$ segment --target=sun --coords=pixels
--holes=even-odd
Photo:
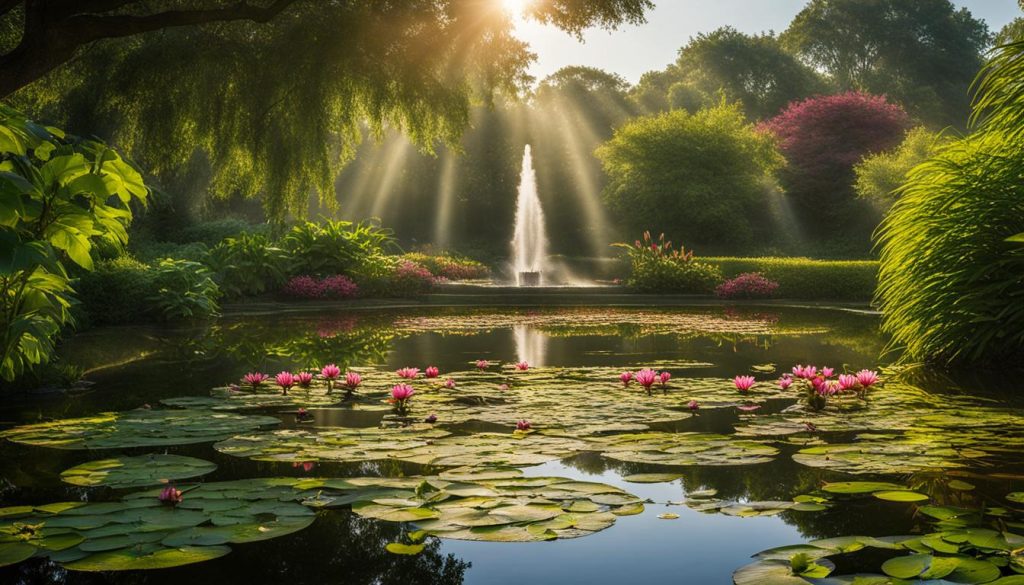
[[[532,4],[533,0],[499,0],[499,1],[505,11],[516,17],[521,16],[524,11]]]

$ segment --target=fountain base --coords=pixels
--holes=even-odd
[[[541,282],[541,273],[538,271],[526,271],[518,273],[518,286],[540,286]]]

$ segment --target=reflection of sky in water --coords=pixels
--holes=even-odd
[[[557,583],[561,585],[602,583],[629,584],[679,583],[697,585],[731,584],[731,570],[750,562],[752,553],[775,546],[804,541],[797,528],[786,524],[779,516],[746,518],[696,512],[684,505],[666,506],[664,502],[682,500],[684,492],[679,480],[671,483],[641,484],[624,482],[614,471],[591,475],[556,462],[524,469],[525,475],[573,477],[618,486],[642,498],[648,498],[659,503],[645,505],[644,514],[618,518],[612,528],[583,538],[533,543],[494,543],[444,540],[441,550],[474,563],[466,574],[466,585],[491,584]],[[663,521],[655,516],[666,512],[678,514],[681,518]]]

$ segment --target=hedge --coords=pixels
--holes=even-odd
[[[757,272],[780,284],[774,296],[780,298],[820,300],[869,301],[873,298],[877,283],[878,261],[817,260],[795,257],[791,258],[773,257],[754,258],[734,257],[700,257],[702,261],[718,266],[726,278],[732,278],[742,273]]]

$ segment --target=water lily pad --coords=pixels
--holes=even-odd
[[[231,549],[225,546],[180,547],[171,548],[154,545],[142,547],[134,547],[91,555],[82,559],[64,563],[65,568],[82,571],[112,571],[161,569],[191,564],[216,559],[229,553]]]
[[[404,555],[416,555],[420,553],[424,550],[425,546],[423,543],[417,544],[388,543],[385,547],[387,551],[393,554]]]
[[[151,454],[134,457],[122,457],[93,461],[73,467],[61,473],[61,479],[67,483],[80,486],[106,486],[114,488],[140,487],[200,476],[216,470],[216,465],[210,462],[195,458],[169,454]]]
[[[657,516],[658,519],[672,520],[680,518],[681,517],[677,514],[673,513],[662,513]]]
[[[929,554],[914,554],[916,555],[902,556],[895,557],[884,562],[881,567],[882,571],[886,574],[901,579],[913,579],[919,577],[931,566],[932,562],[936,557]]]
[[[900,502],[915,502],[926,501],[930,498],[927,495],[905,490],[887,490],[883,491],[873,492],[872,495],[876,498],[887,501]]]
[[[683,475],[674,473],[639,473],[628,475],[623,477],[623,480],[632,483],[665,483],[674,481],[680,479]]]
[[[33,556],[36,552],[37,548],[30,544],[19,542],[6,542],[0,544],[0,567],[15,564],[23,561]]]
[[[104,413],[90,417],[62,420],[19,426],[0,432],[0,437],[22,444],[63,449],[96,449],[178,445],[216,441],[240,433],[280,423],[279,419],[267,416],[243,415],[205,410],[158,410],[140,409],[118,413]]]
[[[856,482],[836,482],[826,483],[821,489],[827,492],[837,494],[862,494],[885,491],[894,491],[909,490],[904,486],[886,482]]]

